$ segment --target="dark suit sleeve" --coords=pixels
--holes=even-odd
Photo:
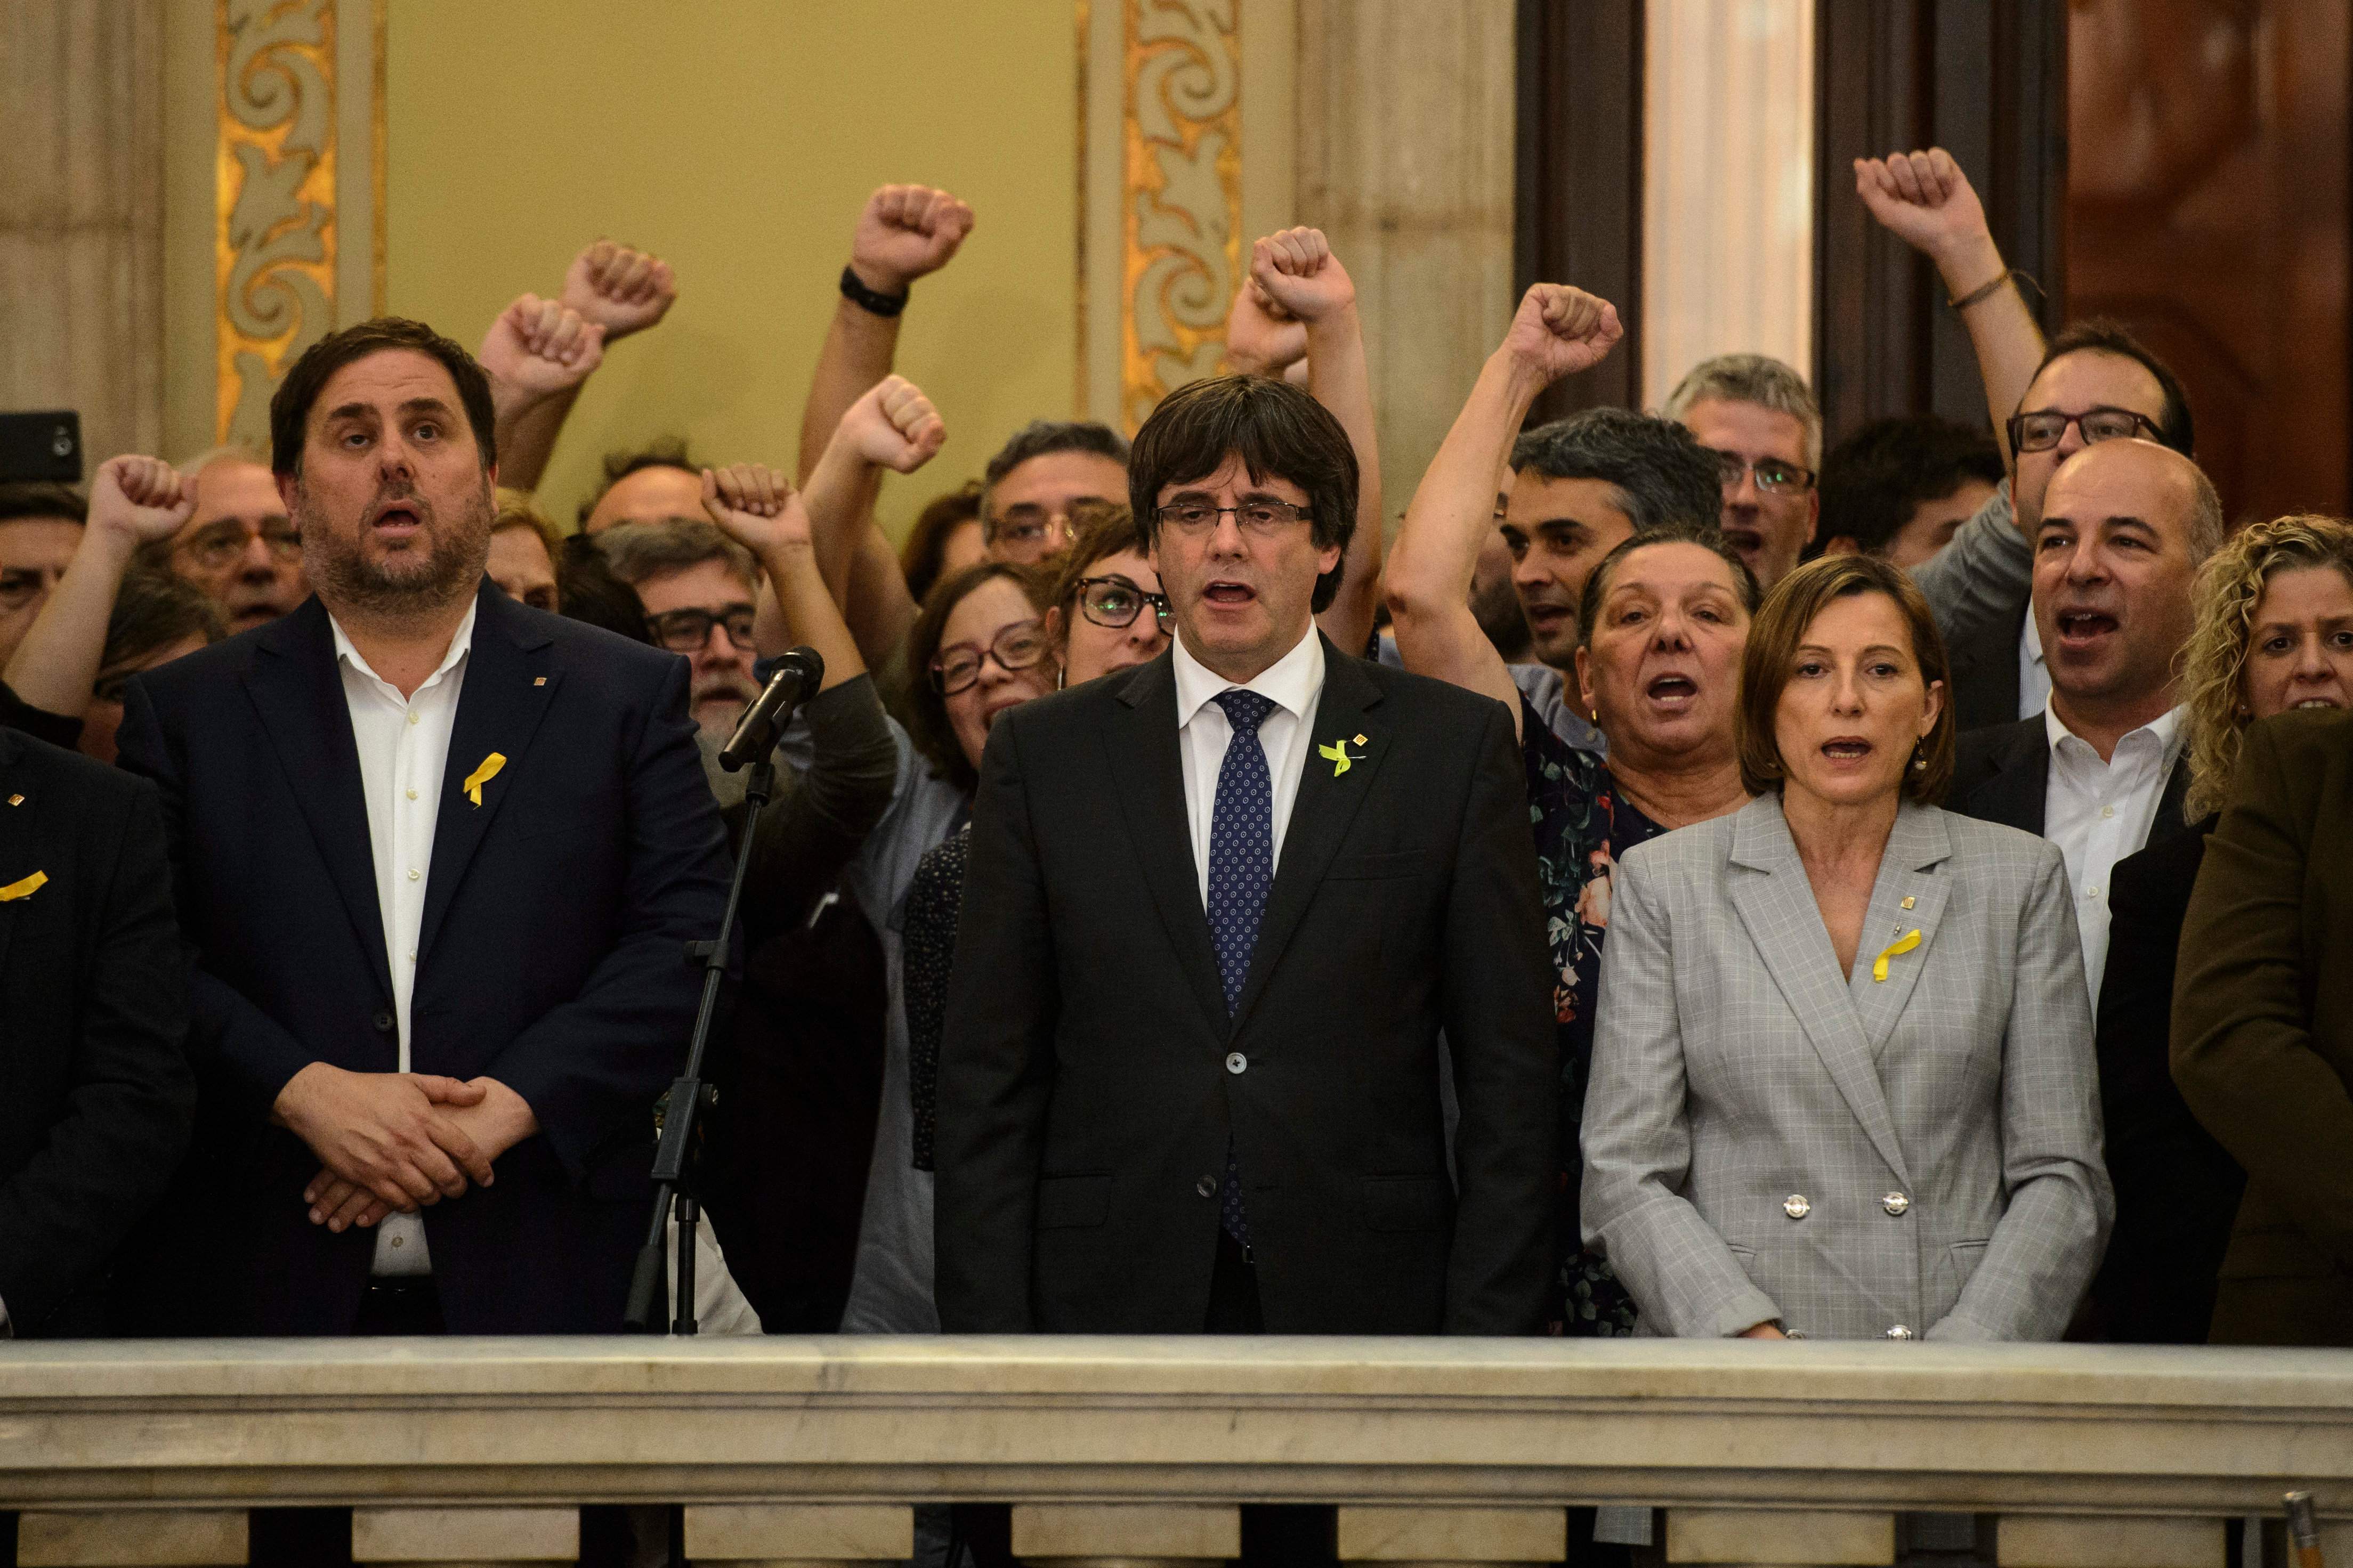
[[[1443,940],[1444,1020],[1461,1110],[1456,1142],[1458,1203],[1443,1328],[1450,1333],[1516,1334],[1540,1331],[1554,1260],[1559,1062],[1549,1005],[1552,984],[1520,753],[1507,709],[1490,703],[1459,839]]]
[[[2246,734],[2227,810],[2209,843],[2181,934],[2171,1034],[2172,1074],[2191,1110],[2246,1170],[2252,1184],[2297,1195],[2293,1206],[2313,1247],[2341,1269],[2353,1268],[2353,1100],[2343,1079],[2314,1047],[2303,931],[2303,906],[2318,768],[2290,766],[2274,721],[2253,725]]]
[[[188,1054],[199,1067],[220,1069],[206,1075],[206,1094],[222,1086],[248,1098],[250,1112],[266,1117],[287,1081],[316,1058],[312,1052],[233,987],[198,966],[188,974]],[[119,765],[154,783],[183,932],[201,925],[188,907],[185,879],[176,875],[185,859],[185,784],[179,749],[141,681],[133,679],[126,687],[124,718],[117,734]]]
[[[686,959],[687,943],[713,937],[724,906],[728,878],[723,829],[702,766],[686,703],[690,667],[673,659],[647,707],[638,745],[617,786],[626,791],[629,840],[619,934],[574,1000],[550,1010],[510,1043],[487,1073],[522,1096],[566,1171],[579,1180],[612,1139],[643,1127],[649,1103],[681,1068],[700,995],[702,969]]]
[[[127,794],[127,809],[87,831],[116,850],[96,919],[86,925],[95,941],[79,982],[82,1001],[72,1042],[71,1089],[42,1149],[0,1191],[0,1297],[17,1332],[37,1332],[42,1320],[100,1264],[165,1189],[190,1137],[195,1098],[195,1079],[182,1051],[187,1021],[184,956],[172,903],[163,826],[153,789],[142,784]]]
[[[1054,1038],[1060,1002],[1045,890],[1019,752],[1018,714],[997,724],[987,746],[971,825],[964,897],[938,1067],[935,1199],[935,1298],[944,1331],[954,1332],[1025,1332],[1031,1329],[1032,1225],[1054,1064]]]

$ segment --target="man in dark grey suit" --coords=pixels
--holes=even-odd
[[[949,1331],[1521,1333],[1539,1328],[1552,1258],[1556,1073],[1534,856],[1510,712],[1493,700],[1351,658],[1317,635],[1311,616],[1333,593],[1355,515],[1356,467],[1344,429],[1304,393],[1274,379],[1228,377],[1181,388],[1138,433],[1129,482],[1178,626],[1171,651],[1135,671],[1008,710],[989,741],[974,814],[968,879],[938,1079],[937,1304]],[[1451,1182],[1440,1101],[1438,1037],[1449,1039],[1461,1115]]]

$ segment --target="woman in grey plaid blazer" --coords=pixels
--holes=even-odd
[[[1953,723],[1943,700],[1944,654],[1925,604],[1904,574],[1870,557],[1825,557],[1784,579],[1755,621],[1742,674],[1740,757],[1756,800],[1735,816],[1671,833],[1627,854],[1617,879],[1585,1114],[1583,1231],[1636,1298],[1640,1331],[1675,1336],[2032,1340],[2058,1338],[2098,1264],[2114,1210],[2102,1157],[2092,1026],[2069,889],[2057,847],[2021,832],[1951,815],[1928,805],[1950,771]]]

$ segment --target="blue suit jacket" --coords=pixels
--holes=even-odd
[[[714,932],[725,896],[724,835],[697,756],[684,660],[516,604],[484,582],[440,797],[412,1000],[411,1068],[419,1072],[499,1079],[526,1099],[542,1130],[499,1159],[496,1182],[425,1210],[428,1243],[448,1328],[467,1334],[616,1331],[649,1194],[652,1103],[680,1066],[701,988],[684,945]],[[301,1194],[318,1160],[268,1114],[285,1081],[313,1060],[359,1071],[395,1070],[397,1043],[363,786],[327,612],[314,598],[284,618],[132,680],[120,738],[122,764],[158,784],[170,840],[184,931],[195,952],[190,1048],[201,1086],[197,1142],[153,1248],[155,1329],[180,1333],[347,1333],[369,1274],[375,1235],[311,1226]],[[507,760],[473,805],[461,784],[492,751]]]

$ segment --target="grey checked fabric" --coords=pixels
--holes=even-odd
[[[1271,772],[1257,731],[1276,705],[1270,697],[1234,688],[1213,698],[1228,718],[1232,731],[1220,765],[1213,808],[1207,910],[1228,1009],[1235,1007],[1244,987],[1272,877]],[[1237,1161],[1230,1141],[1221,1192],[1221,1225],[1239,1245],[1250,1245]]]
[[[2021,832],[1905,803],[1883,855],[1852,976],[1842,976],[1776,794],[1731,816],[1670,833],[1627,853],[1616,876],[1584,1125],[1583,1231],[1637,1299],[1640,1333],[1726,1336],[1769,1319],[1813,1338],[1879,1338],[1901,1324],[1912,1337],[2022,1341],[2059,1338],[2100,1258],[2114,1207],[2102,1154],[2091,1020],[2063,864],[2055,846]],[[1873,979],[1873,960],[1915,928],[1923,940]]]

